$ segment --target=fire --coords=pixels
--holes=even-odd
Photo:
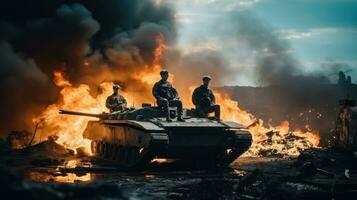
[[[312,131],[304,132],[300,130],[290,130],[289,126],[289,122],[283,121],[279,126],[275,126],[269,125],[268,127],[264,127],[264,122],[253,115],[239,108],[238,102],[234,101],[227,95],[220,93],[216,93],[217,102],[221,105],[223,119],[237,122],[247,126],[253,137],[253,143],[251,147],[247,153],[245,153],[245,156],[259,156],[265,152],[271,152],[282,155],[287,156],[295,156],[299,155],[301,150],[313,147],[318,147],[319,143],[319,137],[318,132]]]
[[[64,176],[56,176],[54,177],[54,181],[60,183],[74,183],[79,181],[80,182],[88,182],[92,180],[91,174],[89,173],[84,174],[86,175],[80,176],[79,176],[74,173],[66,173],[66,175]]]
[[[164,51],[167,49],[167,46],[164,41],[165,39],[162,33],[160,33],[156,38],[156,42],[157,46],[154,52],[154,58],[153,65],[161,68],[161,63]]]
[[[75,116],[66,116],[57,114],[59,109],[64,109],[94,113],[101,113],[107,110],[105,107],[105,100],[112,92],[112,82],[105,82],[99,85],[101,89],[102,93],[95,97],[91,96],[89,86],[84,84],[74,86],[64,77],[64,73],[60,72],[54,72],[54,82],[61,90],[62,99],[55,104],[49,106],[37,117],[33,121],[35,122],[42,118],[46,119],[43,126],[38,135],[42,136],[57,135],[58,139],[56,142],[76,151],[80,149],[91,155],[90,145],[91,141],[82,137],[82,133],[85,129],[87,122],[92,118]],[[271,151],[280,153],[284,155],[294,156],[299,155],[300,150],[312,147],[317,147],[319,144],[319,134],[313,131],[304,132],[300,130],[290,130],[288,121],[283,122],[278,126],[271,126],[265,127],[263,121],[256,118],[254,115],[239,108],[238,103],[225,94],[215,92],[217,103],[221,105],[222,113],[222,119],[238,122],[248,127],[253,136],[253,145],[245,155],[250,156],[259,156],[265,151]],[[155,57],[151,66],[146,66],[130,75],[133,79],[137,80],[149,90],[156,81],[160,79],[159,71],[163,69],[161,65],[164,50],[168,48],[165,44],[163,35],[159,34],[156,39],[157,47],[154,52]],[[144,102],[150,102],[154,99],[151,96],[143,95],[142,91],[124,91],[120,93],[127,99],[129,105],[134,105],[134,99]],[[185,107],[192,107],[191,101],[189,100],[194,87],[190,87],[186,93],[180,95],[188,98],[183,98]],[[145,94],[151,94],[151,91],[145,91]]]
[[[74,87],[69,81],[64,78],[62,73],[58,72],[55,72],[55,84],[62,89],[60,93],[63,98],[61,102],[48,106],[43,113],[33,121],[44,117],[45,121],[43,127],[39,132],[39,135],[57,135],[58,137],[56,142],[76,151],[78,148],[82,148],[87,154],[91,154],[90,145],[91,141],[82,137],[82,133],[86,125],[90,118],[79,117],[63,116],[58,114],[58,109],[65,109],[82,111],[86,112],[101,113],[105,108],[105,98],[111,93],[110,89],[111,85],[107,83],[104,83],[99,86],[105,91],[96,98],[92,97],[89,93],[89,86],[85,85],[81,85]]]
[[[68,168],[76,168],[79,162],[80,161],[74,160],[69,160],[69,161],[65,163],[65,167]]]
[[[35,172],[37,171],[33,171],[26,174],[27,178],[33,181],[46,182],[66,183],[85,182],[89,182],[93,180],[92,175],[89,173],[84,174],[86,175],[80,176],[73,173],[66,173],[62,175],[54,175],[45,173]]]
[[[45,138],[44,136],[57,135],[58,137],[56,142],[68,148],[73,149],[76,153],[80,148],[86,153],[90,155],[91,151],[90,145],[91,141],[82,137],[82,133],[84,130],[88,121],[93,119],[87,117],[69,116],[59,115],[57,110],[65,109],[93,113],[101,113],[106,110],[105,103],[107,97],[112,94],[112,82],[105,82],[99,85],[103,92],[94,98],[90,93],[90,89],[88,85],[82,84],[78,86],[74,86],[64,77],[64,73],[59,71],[54,71],[54,83],[60,88],[62,88],[60,93],[62,98],[58,103],[48,106],[40,115],[33,119],[34,123],[41,119],[45,119],[42,129],[38,131],[38,136]],[[157,47],[154,52],[155,58],[153,62],[153,66],[146,66],[136,73],[132,75],[135,80],[140,80],[142,84],[152,86],[160,77],[159,73],[162,68],[160,63],[161,63],[163,52],[167,47],[164,43],[164,36],[160,34],[156,37]],[[126,91],[122,91],[121,93],[127,100],[129,105],[134,105],[134,99],[143,100],[147,102],[151,102],[153,97],[137,96],[143,93],[138,93]],[[41,139],[37,138],[37,142]]]

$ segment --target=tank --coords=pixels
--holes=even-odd
[[[241,155],[248,150],[252,142],[252,137],[249,131],[243,126],[237,123],[228,121],[217,121],[210,118],[197,118],[194,110],[184,109],[184,122],[180,122],[176,120],[176,111],[170,108],[170,114],[174,122],[166,122],[166,118],[164,112],[159,108],[144,104],[142,108],[129,109],[123,112],[95,114],[84,113],[65,110],[60,110],[60,114],[80,115],[100,118],[97,120],[89,121],[83,133],[84,138],[90,139],[92,152],[97,157],[114,161],[119,166],[125,168],[142,168],[147,166],[156,158],[170,159],[179,160],[196,166],[205,167],[227,166]]]

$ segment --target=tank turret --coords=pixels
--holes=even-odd
[[[181,160],[197,166],[226,166],[232,162],[247,150],[248,150],[252,142],[252,137],[247,128],[235,122],[223,121],[217,121],[207,118],[198,118],[192,110],[184,109],[184,122],[177,121],[167,122],[165,113],[159,107],[144,106],[140,108],[137,108],[115,113],[110,113],[94,114],[63,110],[59,112],[63,114],[86,116],[99,118],[100,120],[89,121],[86,128],[83,133],[85,138],[92,140],[91,148],[94,155],[98,157],[115,161],[119,166],[127,168],[141,168],[147,166],[153,159],[158,158]],[[171,116],[175,117],[175,111],[173,108]]]

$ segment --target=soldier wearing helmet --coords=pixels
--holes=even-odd
[[[160,108],[165,112],[167,121],[170,122],[172,121],[170,117],[169,110],[169,106],[173,107],[177,107],[177,116],[178,114],[177,120],[180,121],[184,121],[182,117],[183,112],[182,103],[179,98],[177,91],[168,80],[169,74],[167,70],[163,70],[160,72],[161,78],[161,80],[155,83],[155,84],[152,91],[154,97],[155,97]]]
[[[206,75],[202,77],[203,84],[195,89],[192,95],[192,101],[193,103],[196,107],[196,112],[199,117],[208,117],[209,113],[214,112],[215,114],[215,119],[219,121],[220,119],[220,106],[216,104],[215,99],[215,97],[212,91],[209,87],[209,85],[211,78],[211,77]]]
[[[125,110],[127,106],[127,102],[125,98],[121,95],[119,94],[119,90],[121,89],[119,85],[118,84],[114,84],[113,87],[113,94],[107,97],[106,102],[106,106],[110,111],[111,112],[119,111],[123,111]]]

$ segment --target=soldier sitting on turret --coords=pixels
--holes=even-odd
[[[215,97],[212,91],[208,86],[211,79],[211,77],[209,76],[203,76],[202,81],[203,79],[203,84],[195,89],[192,96],[192,101],[193,103],[196,107],[196,112],[199,117],[208,117],[208,113],[214,112],[215,114],[215,119],[219,121],[220,119],[220,106],[215,103]]]
[[[163,70],[160,72],[161,78],[161,80],[155,83],[155,84],[152,91],[154,97],[155,97],[160,108],[165,112],[167,121],[170,122],[172,121],[170,117],[169,108],[169,106],[176,107],[177,107],[177,120],[180,121],[184,121],[182,117],[183,112],[182,103],[179,98],[178,94],[176,90],[168,80],[169,74],[167,70]]]
[[[111,113],[117,111],[123,111],[126,109],[127,103],[126,99],[121,95],[119,93],[120,86],[118,84],[114,84],[113,87],[113,94],[107,97],[106,102],[106,106],[110,111]]]

